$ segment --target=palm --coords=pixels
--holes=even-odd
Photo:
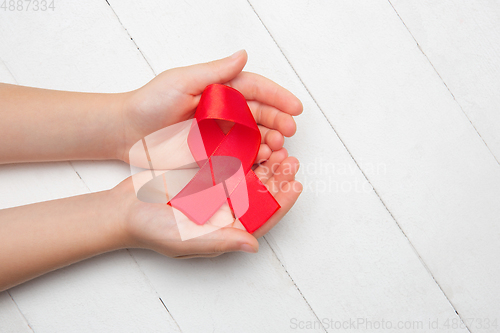
[[[273,82],[259,75],[241,71],[246,62],[246,53],[242,53],[238,58],[227,58],[209,63],[172,69],[162,73],[143,87],[133,92],[130,96],[128,104],[124,114],[124,135],[123,160],[128,161],[128,150],[138,141],[147,135],[160,129],[190,118],[193,116],[202,92],[207,85],[215,83],[220,83],[228,85],[238,90],[244,95],[257,122],[262,136],[262,145],[256,160],[260,161],[268,159],[271,153],[282,148],[284,141],[283,136],[292,136],[295,132],[296,126],[292,116],[300,114],[302,110],[302,106],[299,100],[290,92]]]
[[[174,87],[170,86],[170,79],[168,71],[159,75],[145,86],[137,91],[131,96],[131,100],[125,116],[126,145],[128,149],[137,141],[156,131],[187,119],[191,118],[194,113],[196,106],[196,101],[195,97],[178,90]]]
[[[151,133],[193,117],[202,92],[207,85],[215,83],[226,84],[240,91],[245,97],[259,127],[262,139],[256,162],[266,161],[255,169],[257,175],[275,197],[282,207],[253,236],[242,230],[239,221],[231,220],[230,211],[215,218],[214,224],[225,224],[228,219],[232,227],[221,229],[187,241],[182,242],[171,208],[163,204],[154,204],[142,202],[135,198],[131,218],[128,226],[134,238],[157,251],[170,256],[190,256],[195,255],[212,256],[214,252],[223,252],[228,240],[245,239],[249,242],[256,242],[254,237],[260,237],[273,227],[293,205],[301,191],[301,184],[293,180],[299,163],[295,158],[287,156],[287,151],[283,148],[284,136],[292,136],[295,132],[296,126],[292,116],[302,113],[302,106],[299,100],[290,92],[273,82],[256,74],[241,72],[246,62],[246,53],[241,53],[236,57],[226,58],[214,62],[169,70],[162,73],[145,86],[131,93],[124,117],[124,149],[123,160],[129,162],[128,152],[134,144]],[[285,168],[295,170],[292,172],[282,172]]]
[[[298,165],[298,161],[293,157],[288,157],[285,148],[272,153],[270,159],[255,169],[255,173],[273,195],[282,207],[259,229],[252,236],[247,233],[239,221],[235,220],[226,204],[204,225],[196,225],[184,217],[184,222],[178,210],[175,214],[172,207],[163,203],[149,203],[140,201],[135,194],[132,183],[132,178],[128,178],[120,186],[123,192],[123,196],[132,202],[126,228],[140,246],[150,248],[160,253],[173,257],[215,256],[227,251],[232,242],[239,242],[243,239],[248,243],[265,234],[280,221],[296,201],[302,189],[302,185],[294,180]],[[189,239],[183,241],[179,228],[183,223],[184,227],[189,226]],[[184,237],[186,234],[186,229],[184,229]]]

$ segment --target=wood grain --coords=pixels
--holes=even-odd
[[[25,85],[65,90],[111,92],[128,90],[138,87],[152,77],[151,71],[106,3],[101,1],[89,1],[80,3],[60,3],[54,12],[0,12],[0,81]],[[134,260],[126,250],[88,260],[54,272],[10,290],[12,296],[35,332],[69,331],[76,332],[102,331],[117,332],[158,331],[178,331],[178,326],[165,309],[158,296]],[[90,186],[84,183],[74,169],[79,169],[82,174],[95,169],[83,162],[73,165],[66,162],[17,165],[5,165],[0,167],[0,207],[4,208],[87,193]],[[100,162],[99,173],[102,185],[107,186],[102,179],[111,178],[122,169],[113,162]],[[2,300],[0,304],[11,307]],[[5,322],[1,317],[0,326]],[[87,181],[92,185],[92,178]]]
[[[31,333],[33,332],[26,321],[22,314],[21,314],[13,300],[7,291],[0,293],[0,331],[7,333],[25,333],[23,332]]]
[[[111,5],[156,73],[171,67],[206,61],[229,54],[239,48],[246,48],[249,54],[247,69],[269,77],[296,93],[305,105],[305,113],[298,118],[298,134],[285,145],[300,159],[304,173],[300,176],[305,185],[305,190],[299,202],[285,219],[271,232],[273,249],[318,318],[345,320],[360,317],[376,318],[394,321],[421,318],[457,318],[453,309],[416,254],[355,163],[262,24],[248,3],[241,1],[195,2],[176,4],[160,1],[138,2],[128,1],[110,1]],[[163,275],[150,268],[147,273],[161,294]],[[263,10],[273,16],[281,16],[282,12],[265,4]],[[181,317],[190,315],[182,313],[174,315],[180,323],[188,320]],[[327,86],[321,93],[331,96],[332,90]],[[310,64],[317,60],[311,57],[303,62]],[[317,77],[319,73],[312,70],[310,74]],[[328,170],[314,172],[315,167]],[[340,84],[354,84],[344,80]],[[309,32],[316,31],[314,27],[309,27]],[[318,68],[324,76],[328,73]],[[142,265],[143,256],[137,261]],[[148,25],[139,24],[147,20]],[[382,172],[385,164],[381,162]],[[191,303],[196,304],[194,296]]]
[[[388,171],[384,173],[365,174],[444,292],[462,318],[489,318],[492,322],[499,314],[497,279],[500,275],[500,266],[491,264],[497,261],[500,253],[499,234],[500,167],[442,80],[417,45],[389,3],[385,1],[336,3],[332,2],[265,2],[256,0],[252,3],[269,30],[363,171],[369,165],[385,163]],[[329,34],[314,33],[320,28]],[[456,72],[468,71],[457,67]],[[291,22],[301,22],[300,27]],[[473,332],[478,327],[469,327]]]
[[[70,331],[170,331],[195,332],[206,331],[271,332],[294,331],[309,323],[317,331],[337,331],[335,324],[363,319],[374,322],[415,323],[407,332],[427,332],[429,321],[439,320],[439,331],[467,332],[467,328],[447,328],[442,324],[473,318],[495,318],[499,312],[499,257],[500,141],[497,122],[499,3],[484,0],[471,3],[383,1],[231,1],[89,0],[81,2],[59,2],[54,12],[0,12],[0,81],[47,88],[80,91],[113,92],[134,90],[164,70],[220,58],[244,47],[250,55],[246,69],[269,77],[294,92],[303,101],[305,113],[297,118],[298,133],[284,145],[302,162],[298,177],[304,183],[304,192],[293,210],[261,241],[258,255],[235,253],[208,260],[172,260],[149,251],[137,250],[109,253],[57,271],[9,290],[16,303],[5,293],[0,294],[0,330],[30,332],[28,324],[37,332]],[[112,188],[131,173],[127,165],[113,160],[0,166],[0,209]],[[468,331],[479,332],[477,326],[469,325]],[[362,325],[358,330],[371,331]]]

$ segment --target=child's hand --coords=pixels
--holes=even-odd
[[[257,252],[259,244],[256,238],[261,237],[277,224],[293,205],[302,191],[302,186],[299,182],[294,180],[299,164],[296,158],[287,156],[287,151],[283,148],[272,153],[268,160],[254,170],[256,174],[280,204],[281,208],[260,228],[253,235],[246,232],[238,222],[196,238],[182,241],[173,214],[172,207],[163,203],[146,203],[137,199],[131,177],[120,184],[110,192],[116,202],[121,202],[121,206],[125,214],[125,218],[119,221],[119,228],[125,236],[124,247],[137,247],[151,249],[168,256],[179,258],[202,257],[214,257],[226,252],[234,251]],[[228,211],[218,216],[223,220],[234,219]]]
[[[283,146],[284,136],[293,136],[296,126],[292,116],[302,113],[302,105],[295,96],[275,83],[259,75],[241,72],[248,56],[243,51],[230,57],[209,63],[169,70],[161,74],[140,89],[127,93],[114,94],[82,93],[39,89],[0,83],[0,97],[2,113],[0,128],[0,163],[119,158],[129,163],[129,149],[141,139],[154,132],[193,117],[202,92],[206,86],[215,83],[227,84],[239,90],[246,98],[262,134],[262,140],[257,161],[267,160],[255,169],[255,173],[268,188],[282,207],[259,229],[251,236],[236,220],[232,225],[182,242],[170,205],[146,203],[137,199],[131,177],[112,190],[3,210],[0,211],[0,291],[47,272],[101,253],[125,247],[137,247],[148,248],[172,257],[213,256],[230,251],[256,252],[259,246],[256,237],[264,235],[284,216],[296,201],[303,186],[294,180],[299,161],[288,155]],[[222,222],[235,220],[227,209],[224,214],[214,215],[210,221]]]
[[[287,151],[283,148],[284,136],[292,136],[297,128],[292,116],[302,113],[302,104],[294,95],[274,82],[256,74],[241,72],[246,63],[247,57],[246,52],[241,51],[232,56],[209,63],[174,69],[163,72],[142,88],[127,94],[125,108],[123,112],[124,144],[122,148],[122,160],[129,162],[129,151],[134,144],[153,132],[193,117],[201,95],[205,87],[214,83],[226,84],[238,90],[245,96],[261,132],[262,140],[257,161],[267,160],[254,171],[275,197],[282,207],[272,216],[270,220],[252,235],[245,231],[241,224],[237,221],[229,226],[193,239],[182,241],[177,227],[172,208],[165,204],[155,204],[142,202],[136,198],[131,179],[125,181],[112,191],[126,200],[129,214],[123,225],[125,232],[129,237],[128,246],[148,248],[172,257],[215,256],[228,251],[239,251],[256,252],[258,248],[257,238],[263,235],[279,222],[296,201],[302,189],[302,185],[294,180],[298,167],[298,160],[288,156]],[[224,220],[233,220],[231,213],[220,210],[218,217]]]
[[[129,163],[128,154],[133,144],[150,134],[165,127],[175,124],[193,117],[201,95],[205,87],[214,83],[226,84],[240,91],[246,98],[262,134],[262,143],[256,161],[268,160],[272,151],[276,151],[282,148],[284,141],[284,136],[290,137],[296,132],[296,125],[292,116],[299,115],[302,111],[302,104],[293,94],[277,84],[259,75],[246,72],[241,72],[247,61],[247,55],[245,51],[240,51],[229,57],[208,63],[172,69],[162,73],[140,89],[126,94],[124,110],[121,114],[123,125],[123,143],[120,147],[119,158]]]

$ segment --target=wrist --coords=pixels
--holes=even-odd
[[[89,217],[90,219],[89,226],[94,229],[91,233],[95,235],[91,237],[96,240],[96,252],[106,252],[126,248],[128,244],[126,234],[122,228],[120,223],[126,213],[121,206],[120,200],[114,196],[111,190],[90,194],[93,204],[89,208],[92,212]]]
[[[117,93],[115,94],[103,94],[103,103],[105,106],[105,119],[103,119],[103,124],[100,135],[102,143],[100,155],[104,156],[104,159],[111,159],[124,160],[123,158],[127,153],[126,116],[129,97],[130,93]]]
[[[132,115],[139,113],[142,114],[139,101],[138,94],[139,90],[135,90],[129,92],[118,94],[114,103],[114,112],[116,121],[119,127],[115,133],[114,138],[115,143],[114,158],[129,163],[129,152],[131,148],[138,140],[142,138],[141,135],[134,130],[136,121],[134,120]]]
[[[133,248],[138,246],[130,226],[132,213],[138,202],[133,185],[132,181],[130,177],[112,189],[104,192],[105,196],[104,201],[106,205],[109,217],[109,224],[107,228],[109,229],[113,240],[113,245],[117,248]]]

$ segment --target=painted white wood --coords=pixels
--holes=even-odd
[[[319,319],[345,320],[363,318],[375,321],[422,320],[425,326],[429,319],[457,320],[455,313],[387,211],[370,187],[247,3],[242,1],[203,2],[109,1],[156,73],[167,68],[210,60],[246,47],[251,56],[247,69],[266,75],[294,91],[304,101],[306,113],[298,119],[299,133],[286,145],[301,161],[306,192],[291,213],[266,237],[273,249],[263,240],[259,255],[233,254],[210,260],[176,261],[145,251],[132,251],[146,277],[124,251],[101,256],[50,274],[11,291],[35,331],[143,330],[172,331],[177,327],[159,302],[157,292],[184,331],[197,332],[212,328],[221,331],[289,331],[291,320],[314,321],[314,317],[281,265],[285,267]],[[457,309],[464,318],[497,312],[498,289],[494,283],[499,270],[491,265],[498,257],[495,201],[498,197],[498,170],[488,152],[414,44],[388,3],[382,1],[333,3],[251,1],[253,6],[338,132]],[[0,13],[0,80],[50,88],[93,91],[121,91],[135,88],[150,79],[153,74],[105,2],[90,1],[79,3],[62,3],[54,13]],[[126,166],[118,162],[72,162],[84,184],[66,163],[2,167],[0,171],[0,203],[5,207],[110,188],[129,174]],[[489,145],[491,130],[477,127]],[[491,93],[486,105],[494,105]],[[320,174],[322,165],[330,171]]]
[[[161,296],[172,315],[177,321],[183,332],[261,332],[292,332],[290,320],[295,317],[314,323],[317,319],[268,245],[264,241],[260,247],[259,253],[255,255],[240,253],[233,253],[210,259],[176,260],[146,251],[138,250],[133,251],[134,256],[154,287]],[[324,332],[319,324],[311,332]]]
[[[177,327],[163,306],[154,290],[147,285],[148,278],[143,275],[127,252],[122,251],[86,261],[52,273],[10,290],[35,331],[93,331],[97,330],[114,331],[174,331]],[[132,50],[133,56],[138,51],[128,37],[124,38],[119,34],[107,35],[101,45],[101,31],[114,31],[114,26],[118,21],[106,16],[110,9],[105,5],[94,5],[92,14],[84,14],[97,22],[101,17],[104,26],[93,27],[85,19],[78,25],[72,27],[73,31],[67,36],[77,36],[87,41],[84,61],[90,64],[100,61],[107,63],[98,68],[85,67],[86,75],[78,86],[70,79],[75,71],[75,57],[79,59],[81,50],[67,46],[72,51],[64,56],[60,55],[47,66],[60,67],[48,82],[43,81],[44,70],[32,65],[18,66],[11,69],[17,79],[17,71],[22,71],[20,77],[26,76],[22,84],[63,89],[98,91],[123,91],[136,87],[144,76],[153,76],[145,61],[139,62],[132,56],[127,55]],[[278,266],[263,270],[255,279],[255,283],[248,285],[235,285],[225,291],[230,295],[238,292],[261,301],[252,305],[261,311],[251,313],[267,319],[257,324],[288,329],[290,315],[298,313],[311,322],[316,319],[282,268]],[[78,174],[69,172],[73,179],[84,179],[77,191],[85,192],[111,188],[128,175],[128,167],[118,162],[89,162],[71,162]],[[30,47],[30,36],[24,36],[27,40],[24,44],[10,39],[10,49],[2,57],[15,63],[14,54],[34,52]],[[48,41],[46,46],[36,44],[42,54],[72,43],[72,40]],[[58,15],[70,17],[76,12],[89,4],[73,4]],[[253,323],[254,318],[248,316],[244,322],[240,308],[233,322],[239,327]],[[268,290],[272,287],[276,289],[275,293],[292,294],[280,300],[274,300]],[[35,197],[40,195],[39,188],[48,185],[32,184],[30,178],[27,182]],[[170,308],[170,303],[184,302],[164,293],[160,296],[167,300],[165,304]],[[214,316],[215,325],[222,329],[226,327],[226,318]],[[75,191],[65,182],[59,181],[57,190]],[[61,18],[45,29],[56,31],[60,30]],[[12,200],[25,200],[26,186]],[[49,181],[58,181],[58,170],[48,169],[55,174]],[[116,66],[116,53],[125,58]],[[268,260],[274,258],[272,252],[264,252]],[[278,305],[275,311],[270,311],[265,307]],[[17,20],[15,24],[21,26],[28,23]],[[92,82],[97,76],[105,82]],[[169,262],[168,258],[161,257],[160,262]],[[20,181],[12,176],[14,186]],[[203,326],[209,323],[204,321],[197,324]],[[197,304],[197,295],[191,300]],[[115,72],[129,70],[126,74]],[[43,193],[43,201],[49,194]],[[185,272],[179,271],[180,276],[184,276]],[[218,271],[218,266],[210,271]]]
[[[277,42],[363,170],[370,165],[381,163],[386,164],[386,172],[365,173],[463,319],[487,319],[498,319],[500,291],[498,287],[500,268],[496,263],[500,255],[499,233],[500,167],[428,61],[414,41],[387,1],[312,2],[290,1],[269,2],[253,0],[253,5]],[[472,332],[480,331],[477,321],[469,326]],[[475,68],[464,65],[463,70],[457,69],[455,73],[467,72]],[[470,100],[482,104],[478,95],[469,95]],[[449,57],[457,58],[461,56],[449,49]],[[479,30],[470,30],[470,34],[480,34]],[[443,10],[440,17],[445,16],[447,11]]]
[[[6,333],[21,333],[26,332],[30,333],[33,332],[30,328],[20,312],[19,311],[16,305],[6,290],[5,292],[0,293],[0,331]]]
[[[82,332],[95,331],[126,332],[144,329],[151,331],[178,331],[175,322],[164,308],[158,296],[134,260],[127,251],[120,251],[115,253],[99,256],[54,272],[9,290],[19,307],[33,329],[38,332],[69,331]],[[80,194],[89,193],[87,188],[67,162],[29,165],[8,165],[0,166],[0,208],[4,208]],[[3,318],[0,314],[0,329]]]
[[[3,83],[16,84],[16,82],[10,71],[0,58],[0,78],[2,78],[2,81]]]
[[[74,170],[68,162],[59,162],[55,163],[44,163],[14,164],[0,165],[0,209],[24,205],[87,193],[89,192],[85,185],[77,175]]]
[[[374,321],[423,320],[425,325],[429,318],[458,320],[454,310],[431,277],[392,218],[371,188],[262,25],[250,6],[245,1],[191,1],[187,3],[156,1],[109,1],[123,24],[156,72],[173,67],[206,61],[229,54],[240,48],[246,48],[250,56],[247,68],[269,77],[290,89],[303,100],[306,112],[298,120],[299,134],[285,144],[298,156],[306,173],[300,176],[305,184],[305,192],[290,214],[271,233],[270,241],[274,251],[320,319],[339,321],[367,318]],[[203,325],[220,329],[223,322],[236,325],[234,321],[226,319],[226,314],[239,319],[239,327],[253,327],[255,318],[260,316],[263,310],[254,306],[266,298],[254,298],[249,303],[244,296],[240,304],[250,310],[244,317],[238,308],[227,308],[219,313],[207,308],[208,296],[214,304],[221,298],[226,302],[239,293],[235,289],[238,285],[232,277],[240,275],[247,263],[235,262],[230,256],[199,263],[172,263],[183,269],[173,269],[159,258],[150,257],[138,251],[133,252],[160,295],[176,293],[182,295],[183,303],[174,301],[166,304],[182,327],[194,331]],[[211,271],[213,266],[217,270],[233,272],[230,277],[219,282],[223,286],[214,291],[206,290],[206,282],[210,286],[215,285],[221,274]],[[252,278],[265,284],[265,278],[260,276],[259,268],[269,260],[261,253],[256,261]],[[292,14],[285,15],[279,10],[267,9],[267,3],[261,6],[268,15],[288,20]],[[307,75],[313,76],[326,75],[336,76],[335,72],[316,68]],[[308,321],[301,313],[285,318],[290,329],[290,320]],[[347,75],[341,82],[348,87],[356,85]],[[315,63],[316,57],[302,57],[304,65]],[[301,34],[306,35],[316,31],[316,27],[307,26]],[[300,19],[293,19],[297,27],[292,33],[300,35]],[[316,167],[330,168],[323,174],[311,171]],[[292,44],[300,47],[295,52],[300,55],[308,50],[300,44]],[[320,92],[326,96],[332,95],[332,87],[327,87]],[[400,36],[395,40],[402,43],[411,39],[407,36]],[[193,314],[186,309],[194,309],[199,322],[193,322]],[[196,292],[183,295],[190,285]],[[260,242],[265,255],[268,250],[265,242]],[[265,329],[268,321],[261,321],[260,330]],[[381,161],[381,172],[385,172],[385,161]],[[327,186],[326,190],[317,189],[323,185]],[[317,48],[326,47],[323,41]],[[255,259],[242,256],[249,262]],[[361,102],[369,102],[360,95]],[[315,12],[321,19],[323,13]],[[276,317],[273,322],[284,320]]]
[[[150,285],[143,273],[139,270],[135,261],[128,255],[127,250],[123,250],[99,256],[72,266],[45,275],[30,282],[11,289],[11,294],[19,305],[21,310],[35,332],[136,332],[140,331],[163,332],[178,332],[178,327],[164,307],[157,294]]]
[[[0,10],[0,46],[0,57],[19,84],[53,89],[102,92],[118,92],[139,87],[150,79],[152,74],[141,55],[131,42],[129,37],[105,2],[94,0],[86,0],[77,4],[62,1],[57,3],[54,11],[37,12],[27,11],[8,11]],[[31,69],[37,69],[34,73]]]
[[[39,87],[68,90],[110,92],[133,89],[148,81],[153,76],[151,71],[106,3],[101,1],[88,1],[73,3],[61,2],[54,12],[0,12],[0,81]],[[88,260],[54,272],[10,290],[11,294],[34,331],[41,332],[67,331],[76,332],[102,331],[117,332],[129,332],[146,331],[171,332],[178,331],[177,325],[165,309],[158,296],[128,251],[121,251]],[[72,165],[66,162],[16,165],[0,166],[0,207],[4,208],[36,202],[87,193],[90,187],[99,190],[112,187],[111,181],[117,183],[123,178],[123,166],[115,162],[79,162]],[[74,169],[87,176],[90,185],[86,185],[77,174]],[[102,177],[97,186],[94,182],[96,173]]]
[[[73,161],[71,163],[88,188],[93,192],[108,190],[112,188],[131,175],[130,165],[121,161]]]
[[[499,108],[500,104],[500,39],[500,2],[488,0],[474,1],[407,1],[391,0],[391,2],[409,30],[446,84],[483,139],[500,162],[500,134],[499,130],[500,118]]]

